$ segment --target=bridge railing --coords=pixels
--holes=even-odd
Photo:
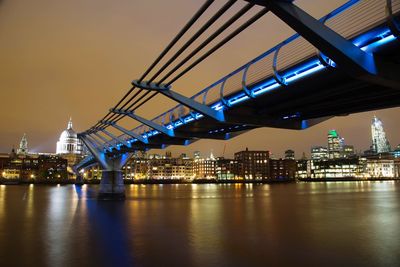
[[[275,89],[286,83],[289,78],[298,74],[288,71],[293,67],[308,60],[315,59],[312,64],[325,65],[318,57],[319,51],[301,36],[295,34],[289,38],[206,88],[193,96],[191,98],[198,102],[211,106],[216,109],[227,108],[238,100],[232,96],[240,94],[246,97],[255,97],[261,93],[269,90],[261,90],[267,88]],[[333,30],[340,34],[347,39],[352,40],[356,45],[360,45],[359,41],[354,38],[385,22],[388,16],[387,11],[388,0],[351,0],[322,18],[320,20]],[[154,122],[170,127],[175,127],[188,121],[198,118],[199,114],[183,105],[178,105],[153,119]],[[400,0],[391,0],[392,9],[394,14],[400,13]],[[134,129],[138,133],[143,134],[149,131],[154,131],[142,125]],[[257,86],[263,81],[263,87]]]

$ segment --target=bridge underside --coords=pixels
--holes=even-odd
[[[386,87],[351,77],[339,68],[327,68],[313,74],[302,78],[279,89],[268,92],[255,98],[250,98],[238,105],[232,106],[224,111],[225,123],[205,116],[200,119],[174,129],[175,133],[174,138],[162,133],[148,137],[148,144],[138,142],[132,143],[131,147],[121,146],[117,149],[113,148],[105,153],[109,155],[117,155],[122,153],[153,149],[162,149],[172,145],[188,145],[201,139],[209,139],[226,140],[256,128],[265,127],[299,130],[305,129],[335,116],[342,116],[354,113],[369,111],[400,106],[400,89]],[[400,63],[400,40],[378,47],[374,54],[390,61]],[[94,163],[94,159],[85,164],[86,166]]]
[[[225,116],[230,123],[224,123],[205,117],[198,121],[177,128],[175,133],[183,133],[189,136],[202,136],[207,135],[211,138],[215,135],[220,135],[224,133],[247,130],[262,127],[270,127],[286,129],[304,129],[334,116],[341,116],[355,113],[400,106],[400,89],[388,88],[350,77],[347,73],[335,68],[328,68],[319,72],[291,83],[283,88],[271,91],[255,98],[249,99],[238,105],[225,110]],[[398,41],[380,47],[375,54],[392,62],[400,62],[400,42]]]

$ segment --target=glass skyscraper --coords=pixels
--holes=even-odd
[[[330,130],[328,133],[328,151],[329,159],[332,159],[341,158],[343,155],[344,139],[340,137],[336,130]]]
[[[381,120],[375,116],[372,120],[371,126],[372,142],[372,148],[373,152],[377,153],[381,153],[390,152],[391,148],[386,136],[385,132],[383,128],[383,124]]]

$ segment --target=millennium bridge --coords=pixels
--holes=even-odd
[[[143,75],[132,81],[132,87],[106,115],[90,128],[78,135],[81,140],[91,154],[75,166],[76,172],[97,163],[102,170],[99,198],[124,199],[124,189],[121,168],[136,151],[164,148],[171,145],[188,145],[200,139],[226,140],[256,128],[267,127],[302,130],[335,116],[400,106],[400,0],[351,0],[323,17],[316,19],[303,10],[292,0],[228,0],[198,27],[193,26],[216,1],[207,0],[165,48]],[[176,91],[173,84],[262,17],[272,14],[294,30],[296,34],[243,65],[192,96],[186,96]],[[153,99],[158,93],[177,102],[176,106],[154,118],[139,115],[137,111]],[[237,4],[243,5],[197,46],[193,45],[210,27],[221,20],[223,15]],[[249,17],[210,49],[209,44],[245,15]],[[125,118],[140,124],[132,129],[121,126],[120,121]],[[187,41],[177,46],[184,35]],[[184,52],[186,56],[180,59]]]

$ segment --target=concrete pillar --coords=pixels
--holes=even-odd
[[[123,179],[122,171],[120,170],[103,170],[102,173],[102,178],[100,183],[100,187],[98,195],[98,199],[105,200],[124,200],[125,198],[125,189]]]

